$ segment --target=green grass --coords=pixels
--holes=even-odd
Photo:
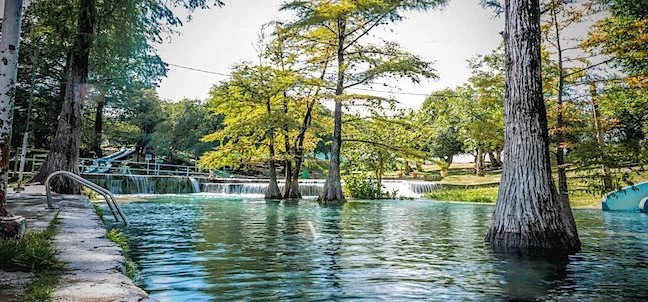
[[[424,197],[436,200],[447,201],[479,202],[484,203],[492,203],[496,202],[497,198],[498,191],[498,187],[490,187],[468,188],[467,189],[461,188],[457,188],[445,189],[441,188],[431,193],[427,193]]]
[[[4,239],[0,239],[0,269],[34,272],[34,277],[27,287],[24,295],[21,300],[24,301],[51,301],[52,292],[58,283],[61,275],[64,270],[64,263],[57,259],[59,251],[52,246],[52,240],[58,233],[59,218],[55,216],[47,229],[41,232],[29,232],[21,240]]]
[[[132,259],[130,255],[130,248],[128,240],[125,234],[121,230],[113,228],[110,228],[107,232],[107,238],[118,245],[122,249],[125,260],[126,276],[130,278],[131,280],[136,281],[139,274],[139,269],[138,271],[137,265]],[[100,218],[105,224],[104,216],[105,212],[100,206],[96,204],[92,204],[95,211]]]
[[[21,301],[37,302],[48,301],[52,301],[52,294],[53,290],[57,285],[59,283],[61,272],[60,270],[48,269],[37,273],[31,283],[27,286],[26,291]]]
[[[107,238],[115,243],[122,249],[125,259],[126,276],[130,278],[131,280],[135,281],[138,275],[138,271],[136,263],[132,259],[130,255],[130,249],[128,240],[124,233],[121,230],[112,228],[107,233]]]

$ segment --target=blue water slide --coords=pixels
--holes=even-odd
[[[136,150],[133,148],[123,148],[117,152],[101,158],[95,160],[94,164],[86,170],[86,173],[106,173],[110,169],[112,165],[112,161],[125,157],[133,153]]]
[[[645,198],[648,198],[648,182],[644,182],[635,185],[626,187],[622,189],[608,193],[603,197],[602,204],[602,209],[605,211],[639,211],[644,212],[648,209],[644,209],[644,205],[647,203]]]

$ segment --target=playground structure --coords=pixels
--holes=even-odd
[[[609,193],[604,196],[602,200],[602,207],[603,211],[638,211],[646,213],[648,212],[648,182],[641,183],[626,187]]]
[[[134,149],[130,148],[123,148],[118,151],[102,158],[81,158],[79,162],[79,171],[83,174],[108,174],[133,175],[183,176],[198,177],[210,177],[210,173],[200,170],[197,166],[165,164],[161,159],[153,159],[150,161],[142,162],[128,159],[128,156],[134,154]],[[28,157],[25,160],[25,167],[24,174],[28,177],[38,171],[45,160],[47,154],[47,150],[30,150]],[[10,166],[14,168],[9,170],[9,177],[18,177],[18,172],[19,158],[15,157],[10,160]],[[212,177],[230,177],[231,175],[225,171],[213,170]]]
[[[135,148],[123,148],[118,151],[109,155],[95,160],[92,166],[85,170],[84,173],[105,173],[110,170],[113,161],[122,158],[126,157],[135,152]]]

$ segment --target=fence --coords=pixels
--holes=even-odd
[[[165,164],[157,162],[139,162],[127,160],[114,160],[110,162],[111,166],[108,170],[101,173],[112,174],[152,175],[190,176],[209,176],[209,173],[202,172],[196,165],[192,166]],[[25,161],[24,174],[26,179],[39,170],[45,160],[47,152],[46,150],[31,150]],[[97,165],[97,159],[81,158],[79,165],[80,173],[88,172]],[[10,166],[9,177],[13,178],[18,176],[19,165],[20,159],[18,155],[10,159]]]

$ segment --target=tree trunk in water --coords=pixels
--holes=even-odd
[[[105,103],[106,105],[105,95],[103,95],[101,101],[97,102],[97,106],[95,116],[95,123],[94,125],[95,135],[92,149],[95,153],[97,157],[103,157],[103,154],[101,148],[102,137],[103,125],[103,114]]]
[[[282,198],[285,199],[289,199],[290,192],[290,188],[292,185],[292,160],[288,159],[284,161],[284,162],[285,181],[284,190]]]
[[[382,197],[382,180],[384,172],[384,160],[382,156],[379,156],[379,161],[376,172],[377,185],[377,189],[381,196],[378,197]]]
[[[271,147],[271,152],[270,150],[271,158],[269,161],[270,168],[269,169],[269,185],[264,198],[267,199],[281,199],[282,195],[277,183],[276,169],[275,162],[273,152],[274,154],[274,147]]]
[[[269,146],[269,176],[270,176],[268,189],[265,195],[265,199],[281,199],[282,195],[277,183],[276,169],[275,162],[275,145],[274,128],[270,128],[268,132]],[[270,99],[267,99],[266,104],[267,113],[270,117],[272,115]]]
[[[88,71],[89,53],[92,46],[94,25],[96,18],[95,0],[81,0],[79,6],[78,32],[72,46],[63,104],[58,120],[57,130],[47,157],[34,180],[42,183],[52,173],[60,170],[69,171],[79,175],[79,154],[83,115],[83,109],[86,97],[86,86]],[[68,178],[56,177],[51,184],[54,191],[61,193],[79,193],[82,186]]]
[[[329,164],[329,171],[322,191],[318,199],[321,204],[336,205],[345,203],[342,189],[340,171],[340,151],[342,143],[342,101],[336,98],[334,112],[334,132],[331,149],[331,154]],[[336,89],[336,96],[342,95],[344,90],[344,70],[345,66],[344,51],[344,37],[346,24],[343,17],[338,17],[338,31],[337,68],[338,66]]]
[[[505,99],[505,149],[503,173],[497,202],[493,216],[493,222],[485,240],[495,246],[522,248],[538,248],[571,252],[579,251],[581,245],[570,207],[557,193],[551,174],[546,111],[543,96],[541,76],[540,33],[540,11],[539,0],[507,0],[505,4],[505,28],[504,35],[507,65]]]
[[[6,0],[3,7],[4,17],[2,21],[2,35],[0,41],[0,59],[2,63],[0,65],[0,218],[10,216],[6,209],[6,201],[8,185],[8,179],[11,138],[13,122],[13,110],[15,102],[15,93],[18,68],[19,50],[23,4],[23,0]]]
[[[284,146],[285,150],[286,158],[284,162],[285,171],[285,179],[284,192],[282,198],[288,199],[290,194],[290,188],[292,185],[292,160],[288,157],[291,152],[289,137],[289,129],[287,124],[285,124],[283,129],[284,135]],[[283,93],[284,99],[283,105],[284,113],[287,117],[288,114],[288,109],[287,96],[286,92]],[[283,69],[283,60],[282,62],[282,71]]]
[[[485,153],[484,155],[483,148],[478,146],[477,150],[477,154],[475,162],[475,172],[477,176],[485,176],[484,163]]]
[[[598,95],[595,83],[592,82],[590,85],[590,89],[591,101],[593,108],[593,114],[595,126],[597,142],[601,156],[601,165],[603,172],[603,176],[604,190],[607,191],[613,190],[612,179],[611,172],[605,157],[605,152],[606,146],[605,142],[603,126],[601,125],[601,121],[598,103],[596,99]]]
[[[556,40],[556,45],[558,57],[558,80],[557,103],[558,108],[556,120],[556,159],[558,175],[558,190],[560,195],[564,200],[565,202],[569,203],[569,196],[564,155],[564,150],[563,146],[564,140],[563,104],[564,76],[562,50],[560,36],[560,31],[558,23],[557,13],[556,11],[559,4],[554,0],[551,7],[552,19],[553,17]]]

